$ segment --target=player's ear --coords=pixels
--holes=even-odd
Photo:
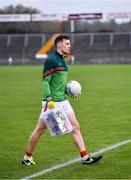
[[[61,42],[58,42],[57,45],[57,47],[61,47]]]

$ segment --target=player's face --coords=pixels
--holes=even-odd
[[[61,52],[64,56],[65,55],[70,53],[71,44],[69,39],[67,40],[68,39],[64,39],[60,42],[60,46]]]

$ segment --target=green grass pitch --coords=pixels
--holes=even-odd
[[[67,162],[68,160],[78,158],[79,154],[75,146],[72,141],[70,134],[57,137],[51,137],[47,131],[41,138],[34,153],[34,160],[36,161],[36,165],[27,167],[21,164],[21,160],[25,150],[28,138],[35,126],[41,109],[41,98],[42,94],[41,89],[41,82],[42,66],[1,66],[0,69],[0,179],[19,179],[32,174],[61,163]],[[92,153],[102,148],[105,148],[111,145],[131,138],[131,65],[90,65],[80,66],[77,65],[73,66],[69,66],[69,80],[76,80],[80,82],[82,86],[82,94],[76,99],[69,99],[76,113],[77,118],[81,126],[81,130],[88,152]],[[64,168],[59,169],[38,177],[38,179],[131,179],[131,143],[103,153],[103,160],[97,164],[89,166],[84,166],[79,162],[76,163]]]

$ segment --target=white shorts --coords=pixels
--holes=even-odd
[[[58,108],[59,110],[59,108],[64,110],[64,111],[66,114],[67,115],[71,113],[74,113],[74,111],[68,100],[66,100],[59,102],[55,102],[55,108]],[[40,119],[43,119],[43,114],[45,110],[46,106],[46,101],[42,101],[42,109],[40,115]]]

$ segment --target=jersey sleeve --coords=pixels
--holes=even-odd
[[[42,84],[42,88],[43,96],[42,94],[44,100],[45,99],[46,99],[47,96],[51,96],[50,88],[49,83],[51,79],[52,74],[50,75],[49,75],[45,77],[43,77]]]
[[[49,85],[51,80],[54,67],[54,64],[53,59],[47,59],[44,65],[43,73],[42,84],[42,92],[43,100],[47,100],[46,99],[47,96],[51,96],[50,86]]]

